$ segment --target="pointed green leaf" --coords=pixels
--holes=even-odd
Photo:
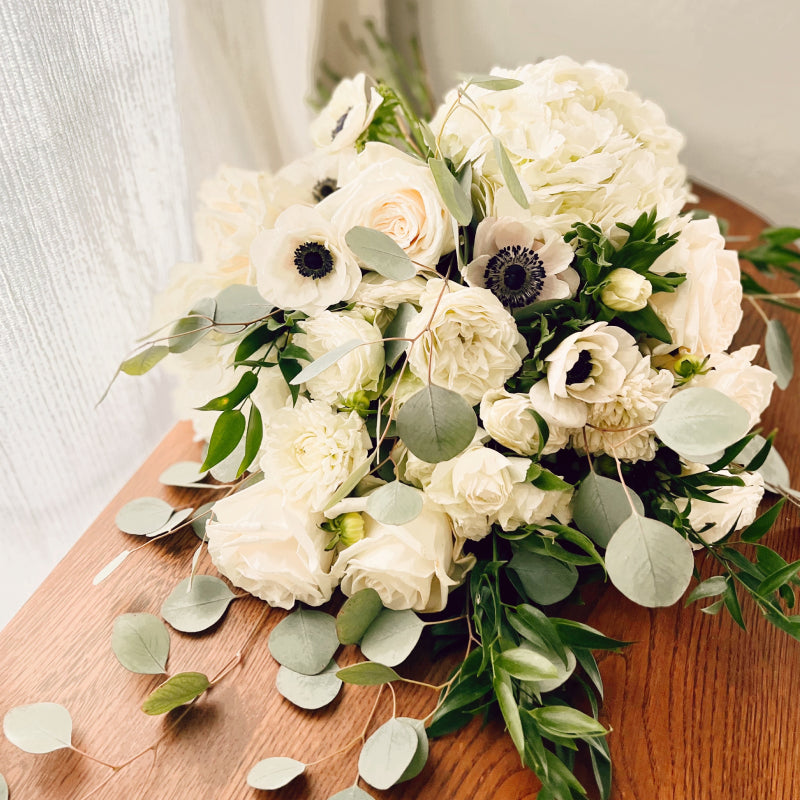
[[[206,470],[219,464],[234,451],[241,440],[245,430],[246,424],[244,416],[239,410],[228,410],[222,412],[217,419],[210,438],[207,454],[200,470]]]
[[[423,504],[423,494],[420,490],[396,480],[379,487],[367,497],[366,512],[377,521],[387,525],[403,525],[415,519],[422,512]]]
[[[385,359],[387,367],[393,368],[402,354],[409,348],[410,342],[396,339],[395,337],[404,337],[408,323],[418,315],[416,308],[410,303],[401,303],[398,307],[394,317],[385,332],[385,338],[391,340],[384,343]]]
[[[757,594],[762,597],[767,597],[779,589],[779,587],[794,578],[800,570],[800,559],[787,565],[768,576],[757,588]]]
[[[29,753],[40,754],[71,747],[72,720],[69,711],[64,707],[55,703],[45,702],[15,707],[6,713],[3,722],[3,730],[7,739],[18,748]]]
[[[501,669],[496,669],[493,684],[494,692],[513,743],[520,754],[524,753],[525,747],[525,739],[519,712],[519,708],[509,675]]]
[[[183,353],[190,349],[205,336],[213,327],[213,320],[216,308],[216,302],[210,298],[206,298],[197,302],[186,316],[177,321],[170,332],[169,351],[173,353]]]
[[[776,319],[772,319],[768,321],[765,339],[765,350],[770,370],[775,374],[778,387],[783,390],[787,388],[793,376],[794,368],[791,340],[785,327],[781,321]]]
[[[497,161],[502,175],[508,189],[512,196],[519,206],[525,209],[529,207],[528,201],[515,169],[511,163],[505,148],[499,138],[492,136],[495,157]]]
[[[390,720],[375,731],[366,741],[360,755],[358,765],[359,774],[370,785],[377,789],[388,789],[399,781],[414,759],[418,746],[418,737],[415,727],[402,719],[395,718]]]
[[[193,633],[205,630],[220,620],[234,596],[226,584],[220,578],[209,575],[198,575],[182,580],[164,601],[161,608],[162,617],[174,628],[182,632]]]
[[[383,608],[379,594],[373,588],[365,588],[358,591],[345,601],[336,618],[336,630],[339,641],[343,644],[356,644],[361,641],[364,634]]]
[[[290,385],[299,385],[315,377],[333,365],[346,355],[361,345],[365,344],[361,339],[354,339],[334,348],[321,356],[304,368],[296,375],[288,381]]]
[[[442,200],[447,208],[461,227],[468,226],[472,218],[473,212],[471,200],[450,170],[444,160],[440,158],[429,158],[428,163]]]
[[[536,708],[529,711],[530,716],[536,721],[537,725],[545,734],[569,738],[603,736],[608,732],[598,721],[574,708],[566,706],[555,705]]]
[[[118,616],[113,625],[111,641],[112,650],[122,666],[132,672],[142,674],[166,674],[166,664],[170,648],[170,634],[161,620],[149,613],[130,613]]]
[[[304,772],[306,765],[302,762],[286,757],[275,757],[265,759],[257,763],[249,772],[247,778],[248,785],[258,790],[274,790],[282,788]]]
[[[416,273],[416,268],[407,254],[391,237],[378,230],[361,226],[355,226],[348,231],[345,237],[346,244],[364,266],[393,281],[401,281],[411,279]]]
[[[493,91],[504,91],[515,88],[522,85],[522,81],[513,78],[501,77],[490,75],[476,75],[468,78],[468,85],[478,86],[478,87]]]
[[[425,625],[413,610],[393,610],[384,608],[368,628],[360,643],[361,650],[366,658],[390,667],[402,663],[411,653],[418,642]]]
[[[255,403],[251,403],[248,420],[245,442],[245,453],[243,459],[237,472],[237,478],[241,476],[251,465],[258,454],[263,440],[263,426],[262,415]]]
[[[525,647],[516,647],[503,650],[495,662],[496,666],[508,672],[512,677],[526,681],[537,681],[557,678],[559,674],[557,667],[546,656]]]
[[[757,543],[767,533],[774,523],[787,499],[783,497],[760,516],[741,533],[741,539],[746,542],[751,543]]]
[[[269,637],[268,645],[270,652],[277,662],[293,671],[308,675],[317,675],[330,663],[339,645],[334,618],[327,613],[300,608],[286,616],[273,630]]]
[[[339,668],[335,661],[331,661],[322,672],[316,675],[306,675],[295,672],[284,666],[279,668],[276,678],[276,687],[279,693],[296,706],[309,710],[314,710],[324,707],[333,701],[338,694],[342,685],[342,681],[336,674]]]
[[[396,680],[400,680],[398,673],[390,667],[378,663],[368,662],[362,662],[340,669],[336,674],[343,682],[356,685],[370,686],[383,684],[392,682]]]
[[[726,591],[728,584],[725,576],[719,575],[707,579],[698,584],[690,593],[687,597],[685,603],[685,607],[698,600],[720,595]]]
[[[254,372],[246,371],[240,378],[236,385],[230,392],[213,399],[197,409],[201,411],[224,411],[237,406],[247,397],[251,394],[258,384],[258,378]]]
[[[171,677],[154,690],[142,704],[142,711],[149,715],[162,715],[194,700],[208,690],[210,684],[206,675],[196,672],[182,672]]]
[[[592,470],[581,482],[573,502],[573,517],[575,525],[601,547],[606,547],[613,534],[619,527],[633,512],[631,505],[632,501],[637,513],[644,516],[644,507],[642,501],[632,490],[628,490],[631,500],[620,482],[598,475]]]
[[[152,345],[139,353],[123,361],[119,369],[126,374],[134,376],[139,376],[145,374],[160,362],[170,351],[169,347],[162,345]]]
[[[324,510],[328,510],[349,494],[358,484],[358,483],[370,473],[370,459],[369,457],[356,467],[329,499]]]
[[[151,497],[142,497],[129,502],[118,511],[114,522],[120,530],[126,533],[134,535],[146,535],[159,529],[170,519],[174,511],[172,506],[159,498]]]

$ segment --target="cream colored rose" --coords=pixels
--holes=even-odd
[[[453,229],[454,221],[442,201],[430,171],[424,163],[405,154],[390,145],[370,142],[355,160],[351,169],[341,176],[342,187],[318,206],[321,212],[327,214],[337,228],[345,233],[355,226],[363,226],[377,230],[391,237],[414,261],[433,268],[443,255],[454,249]]]
[[[742,320],[740,270],[737,253],[725,249],[725,241],[714,218],[686,222],[676,244],[657,259],[650,269],[656,274],[665,274],[669,272],[686,273],[686,280],[671,293],[659,292],[650,298],[649,303],[670,332],[673,344],[660,349],[682,346],[690,353],[702,356],[727,350]]]
[[[452,523],[447,514],[430,501],[426,501],[419,516],[405,525],[387,525],[377,521],[367,514],[363,513],[365,533],[364,538],[341,551],[333,567],[333,574],[341,583],[342,592],[349,596],[364,588],[371,588],[378,592],[385,607],[396,610],[411,609],[422,612],[441,611],[446,605],[449,589],[458,584],[474,562],[474,558],[462,555],[461,551],[463,542],[454,538]],[[361,498],[361,507],[367,502]]]
[[[342,357],[333,365],[306,383],[306,389],[314,400],[322,400],[332,405],[340,405],[339,396],[345,401],[357,391],[373,392],[378,388],[385,363],[381,333],[376,327],[360,317],[338,312],[325,311],[302,322],[303,333],[295,336],[294,342],[316,359],[333,349],[352,340],[359,340],[366,343]]]
[[[287,502],[277,483],[265,480],[215,503],[213,516],[206,526],[209,553],[216,568],[235,585],[264,600],[272,606],[289,609],[296,601],[317,606],[329,600],[337,582],[330,573],[332,553],[325,551],[326,535],[318,526],[324,521],[323,515],[309,513],[306,508]]]
[[[527,352],[527,346],[513,319],[495,296],[486,289],[461,287],[452,283],[445,287],[440,279],[430,281],[421,299],[420,315],[406,327],[406,337],[421,337],[412,345],[409,355],[409,366],[414,374],[427,384],[429,373],[431,382],[459,393],[472,405],[477,404],[488,390],[502,388],[506,381],[518,371]],[[430,332],[422,333],[430,321]]]
[[[643,309],[652,293],[652,285],[644,276],[630,269],[624,268],[619,268],[614,270],[608,275],[607,282],[601,293],[601,301],[608,307],[614,310],[624,312],[631,312]]]
[[[312,511],[323,511],[334,491],[366,457],[370,440],[362,419],[354,412],[337,414],[327,403],[300,397],[296,406],[283,408],[272,414],[264,430],[263,453],[260,464],[267,479],[279,483],[290,502],[307,505]]]
[[[426,287],[426,280],[418,276],[402,281],[393,281],[373,272],[366,272],[352,299],[356,304],[369,308],[378,310],[389,309],[397,309],[400,304],[408,302],[418,306],[422,295]]]
[[[335,151],[352,146],[363,131],[367,129],[374,116],[375,112],[382,102],[382,98],[375,88],[371,79],[363,73],[359,73],[352,78],[342,80],[334,90],[330,100],[310,126],[311,137],[316,147],[330,151]]]

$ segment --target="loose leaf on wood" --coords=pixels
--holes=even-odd
[[[8,800],[9,796],[8,785],[3,775],[0,774],[0,800]]]
[[[132,672],[142,674],[165,674],[170,647],[170,638],[169,633],[162,621],[150,613],[129,613],[118,616],[113,625],[111,641],[112,650],[122,666]]]
[[[395,718],[390,720],[375,731],[366,741],[360,755],[358,765],[359,774],[370,785],[377,789],[388,789],[399,781],[414,759],[418,746],[418,737],[415,727],[404,720]]]
[[[578,579],[577,569],[571,564],[564,563],[556,559],[519,549],[515,553],[508,565],[517,575],[529,599],[540,605],[549,605],[565,599],[574,589]]]
[[[151,497],[141,497],[129,502],[118,511],[115,520],[117,527],[124,532],[135,535],[146,535],[161,528],[170,518],[174,511],[172,506],[159,498]]]
[[[148,539],[149,538],[155,537],[177,528],[192,515],[194,510],[192,507],[176,510],[165,524],[155,531],[147,534]]]
[[[656,434],[670,448],[692,460],[699,460],[697,456],[721,451],[744,436],[750,428],[750,415],[744,408],[721,392],[705,387],[693,387],[678,392],[662,406],[653,424]]]
[[[71,747],[72,721],[69,711],[57,703],[43,702],[13,708],[6,713],[3,722],[3,730],[6,737],[12,744],[28,753],[40,754]]]
[[[445,205],[461,227],[468,226],[472,218],[473,212],[471,200],[455,177],[448,168],[444,160],[437,158],[429,158],[428,163],[440,195]]]
[[[369,794],[359,787],[357,786],[351,786],[329,798],[329,800],[374,800],[373,796]]]
[[[390,667],[384,665],[379,663],[367,662],[362,662],[340,669],[336,674],[343,682],[358,685],[368,686],[385,684],[401,679],[397,672]]]
[[[216,302],[210,298],[204,298],[196,303],[187,316],[177,321],[170,332],[169,349],[171,353],[182,353],[187,351],[205,336],[213,327],[213,320],[216,308]]]
[[[401,281],[411,279],[416,273],[416,268],[407,254],[391,237],[378,230],[361,226],[355,226],[348,231],[345,237],[346,243],[360,261],[368,268],[393,281]]]
[[[191,524],[193,530],[196,536],[202,541],[206,541],[206,525],[211,515],[214,504],[214,502],[209,502],[199,507],[195,513],[195,518]]]
[[[418,642],[425,625],[413,610],[399,610],[383,609],[369,627],[361,640],[361,650],[365,657],[371,660],[391,667],[399,664],[409,656]]]
[[[392,340],[384,342],[385,361],[388,368],[393,368],[402,354],[409,348],[410,342],[395,337],[404,337],[408,323],[416,317],[419,313],[411,303],[400,303],[394,317],[385,332],[385,338]]]
[[[620,527],[609,542],[605,557],[607,572],[613,584],[630,599],[642,606],[651,607],[669,606],[676,602],[688,586],[691,579],[694,562],[691,546],[678,532],[663,523],[636,514],[630,516]]]
[[[776,384],[782,390],[787,388],[792,378],[794,370],[794,361],[792,351],[791,340],[785,327],[781,321],[776,319],[772,319],[768,321],[765,339],[765,350],[769,367],[776,377]]]
[[[133,376],[139,376],[146,373],[160,362],[170,351],[169,347],[162,345],[153,345],[122,362],[120,366],[120,371]]]
[[[636,493],[629,489],[627,494],[622,484],[618,481],[597,475],[592,469],[581,482],[573,502],[573,519],[578,528],[601,547],[606,547],[613,534],[619,527],[633,512],[628,497],[628,493],[638,514],[644,515],[643,503]]]
[[[190,488],[204,479],[208,473],[200,469],[201,465],[199,462],[191,461],[183,461],[173,464],[161,473],[159,477],[159,482],[166,485]]]
[[[423,494],[420,490],[396,480],[379,487],[367,497],[366,512],[377,521],[387,525],[403,525],[415,519],[421,513],[423,506]]]
[[[505,148],[499,138],[492,136],[495,157],[506,185],[513,198],[521,208],[527,209],[529,205],[528,201],[515,169],[511,163]]]
[[[220,620],[231,602],[235,597],[226,584],[219,577],[208,575],[197,575],[192,578],[183,579],[164,601],[161,607],[161,615],[174,628],[182,632],[193,633],[205,630]]]
[[[477,419],[473,410],[460,394],[431,383],[412,396],[402,407],[397,417],[397,432],[402,441],[415,456],[429,463],[436,463],[449,460],[460,453],[471,443],[477,428]]]
[[[383,607],[379,594],[373,588],[365,588],[358,591],[346,600],[336,617],[336,629],[338,638],[341,643],[346,645],[360,642],[365,632],[378,615]]]
[[[343,681],[335,675],[339,668],[335,661],[331,661],[323,671],[316,675],[306,675],[292,671],[283,665],[279,668],[276,679],[276,687],[279,693],[296,706],[309,710],[315,710],[323,707],[334,701],[340,690]]]
[[[240,442],[244,433],[246,425],[245,418],[241,411],[233,409],[221,412],[212,431],[205,460],[200,470],[206,470],[220,463],[232,453]]]
[[[128,550],[124,550],[113,559],[96,574],[92,580],[93,585],[97,585],[107,578],[112,573],[122,564],[132,551]]]
[[[400,717],[399,720],[407,723],[415,729],[418,740],[417,749],[411,762],[402,775],[395,783],[400,783],[411,780],[419,775],[427,762],[429,754],[429,742],[426,730],[423,721],[418,719],[404,717]]]
[[[253,788],[263,790],[275,790],[285,786],[305,771],[306,765],[302,762],[286,757],[275,757],[265,759],[257,763],[248,774],[246,783]]]
[[[353,339],[345,343],[336,347],[319,357],[287,382],[291,385],[299,385],[315,377],[333,365],[346,355],[358,347],[365,344],[361,339]]]
[[[320,673],[330,662],[339,645],[336,629],[335,619],[327,613],[299,608],[287,616],[274,628],[269,637],[268,646],[271,654],[280,664],[305,675],[314,675]]]
[[[207,675],[197,672],[182,672],[171,677],[154,690],[142,704],[142,711],[149,715],[160,715],[193,701],[211,687]]]

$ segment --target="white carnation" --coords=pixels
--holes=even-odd
[[[315,146],[328,151],[336,151],[352,146],[363,131],[367,129],[382,101],[371,80],[363,73],[359,73],[352,78],[342,80],[334,90],[330,100],[310,126],[310,134]]]

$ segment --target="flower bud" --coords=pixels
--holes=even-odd
[[[652,293],[652,286],[648,280],[637,272],[627,268],[619,268],[612,271],[608,276],[607,283],[601,293],[601,301],[608,307],[616,311],[631,312],[643,309]]]
[[[337,527],[339,531],[339,540],[342,546],[347,547],[363,539],[365,532],[363,516],[357,512],[349,512],[338,517],[335,521]]]

